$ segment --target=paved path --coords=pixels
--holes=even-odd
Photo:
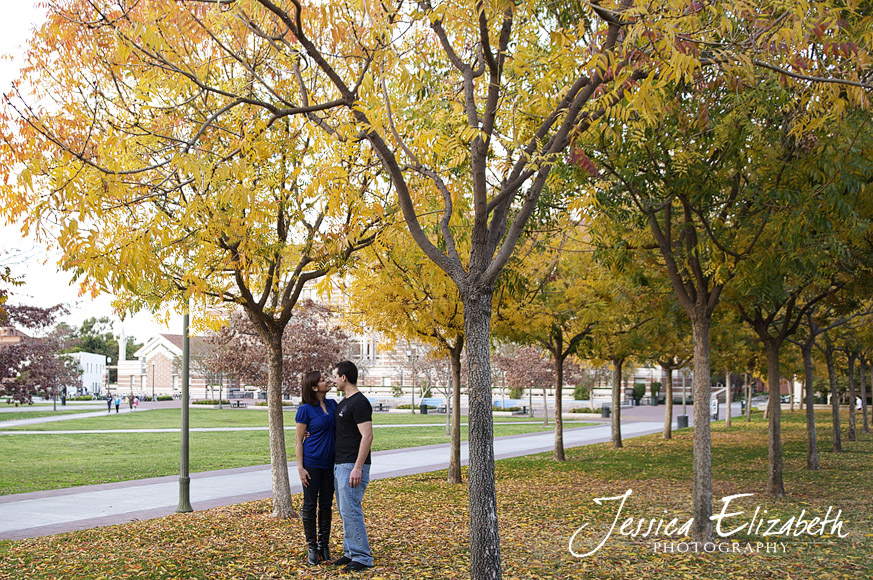
[[[159,517],[174,513],[178,504],[179,482],[178,475],[148,479],[12,495],[0,497],[0,539],[21,539]],[[191,474],[190,498],[193,509],[205,509],[272,497],[270,465],[256,466]],[[447,469],[449,460],[449,444],[373,452],[371,480]],[[497,438],[494,442],[495,458],[502,459],[553,450],[554,433],[546,432]],[[564,430],[564,443],[567,448],[610,440],[610,425],[602,425]],[[643,421],[622,423],[622,435],[626,438],[662,431],[661,421]],[[467,442],[462,444],[462,462],[466,465],[468,457]],[[292,476],[292,494],[301,492],[300,484]],[[290,474],[296,473],[296,462],[289,464]]]
[[[13,419],[0,421],[0,426],[4,427],[11,427],[45,423],[105,416],[111,414],[105,411],[105,405],[103,411],[89,412],[88,411],[45,416],[22,419]],[[147,411],[148,409],[133,410],[129,409],[120,409],[120,414],[137,412],[137,413]],[[113,410],[112,414],[119,414]],[[32,410],[40,410],[38,409],[29,409]]]

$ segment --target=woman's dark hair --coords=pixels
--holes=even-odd
[[[303,402],[315,406],[319,406],[320,402],[313,388],[317,386],[322,376],[319,371],[310,371],[303,376],[301,392]]]

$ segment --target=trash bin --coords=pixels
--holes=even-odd
[[[687,415],[678,415],[677,418],[677,429],[687,428],[689,423]]]
[[[604,418],[610,418],[611,414],[611,409],[609,405],[607,404],[603,404],[601,408],[601,417]]]
[[[746,402],[745,400],[741,400],[741,414],[745,414]]]
[[[420,403],[420,414],[424,415],[428,414],[428,410],[427,405],[422,403],[421,405]]]

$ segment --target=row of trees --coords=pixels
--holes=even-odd
[[[427,278],[427,292],[458,297],[455,323],[430,334],[449,351],[466,349],[469,370],[471,573],[475,579],[501,577],[492,439],[490,342],[495,296],[506,282],[522,291],[507,319],[549,297],[535,290],[555,273],[527,273],[533,255],[590,240],[615,270],[581,286],[580,301],[606,307],[579,326],[575,317],[535,332],[558,364],[581,347],[614,364],[616,380],[650,314],[646,303],[667,293],[638,293],[616,270],[666,282],[692,328],[695,408],[694,539],[711,537],[711,479],[708,407],[713,319],[729,300],[766,346],[771,388],[771,492],[781,492],[777,355],[800,315],[852,283],[842,270],[858,261],[855,242],[866,240],[867,162],[847,163],[867,141],[850,135],[865,124],[870,82],[871,14],[854,3],[706,3],[686,0],[565,2],[474,0],[325,3],[304,7],[295,0],[142,1],[52,0],[48,20],[31,41],[27,65],[3,112],[6,172],[3,212],[36,228],[61,223],[57,241],[70,268],[90,290],[120,293],[119,308],[157,307],[170,301],[232,302],[242,307],[267,350],[275,515],[287,518],[291,512],[281,409],[283,336],[304,285],[345,270],[399,216],[420,254],[400,252],[408,279]],[[608,338],[584,346],[593,317]],[[578,169],[585,169],[590,187],[579,187]],[[641,256],[646,268],[629,267]]]

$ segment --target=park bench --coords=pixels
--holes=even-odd
[[[247,403],[237,400],[231,402],[231,407],[234,408],[245,408],[247,407]]]
[[[382,412],[386,412],[391,409],[391,405],[382,402],[378,402],[371,398],[367,397],[368,400],[371,404],[373,411]]]
[[[446,413],[447,409],[444,399],[440,398],[423,398],[419,401],[418,405],[424,405],[429,408],[433,408],[437,412],[442,413]]]
[[[526,416],[527,412],[528,406],[526,402],[522,400],[518,399],[499,399],[493,401],[493,406],[502,409],[519,408],[522,410],[518,413]]]

